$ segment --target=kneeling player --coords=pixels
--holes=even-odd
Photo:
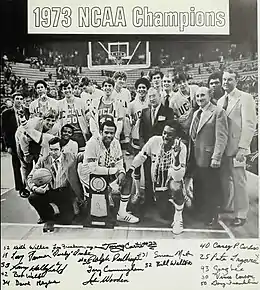
[[[184,202],[187,198],[186,194],[184,194],[183,179],[185,172],[187,151],[186,146],[182,143],[178,137],[180,132],[180,126],[176,121],[172,120],[172,121],[167,122],[164,128],[162,136],[154,136],[150,138],[136,157],[135,157],[127,175],[131,175],[135,168],[139,167],[140,165],[144,163],[148,156],[150,156],[152,160],[151,175],[157,203],[160,202],[164,203],[165,209],[166,209],[169,202],[174,206],[169,208],[175,208],[174,219],[173,217],[172,228],[174,234],[180,234],[183,230],[183,224],[182,213],[184,205]]]
[[[115,189],[115,187],[120,194],[120,203],[117,216],[117,220],[129,223],[135,223],[139,222],[139,218],[134,216],[129,212],[127,212],[127,207],[130,195],[129,189],[127,193],[123,188],[126,183],[125,176],[125,171],[123,163],[123,157],[119,141],[115,138],[116,126],[112,121],[108,120],[100,125],[100,134],[93,135],[86,145],[83,161],[83,164],[79,165],[78,171],[80,179],[83,185],[86,186],[86,190],[85,195],[88,196],[88,191],[90,187],[90,174],[105,176],[112,181],[113,187],[110,182],[110,187]]]

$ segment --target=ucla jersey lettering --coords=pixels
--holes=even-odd
[[[178,110],[180,115],[183,115],[189,111],[190,111],[191,107],[191,104],[188,102],[186,102],[182,104],[183,105],[179,107]]]
[[[104,115],[108,115],[109,114],[113,115],[113,109],[112,109],[109,107],[106,107],[102,108],[98,110],[99,114],[99,116]]]
[[[68,109],[68,111],[63,110],[63,111],[60,112],[60,118],[66,118],[66,112],[68,112],[68,115],[73,115],[78,117],[82,116],[82,114],[81,110],[73,109]]]
[[[139,118],[140,119],[142,111],[141,110],[136,112],[135,112],[133,116],[133,118],[136,122]]]

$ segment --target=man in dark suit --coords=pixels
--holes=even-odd
[[[220,204],[221,198],[220,191],[220,168],[222,157],[226,147],[228,138],[228,128],[227,117],[224,110],[211,103],[209,89],[205,87],[200,87],[196,94],[196,101],[200,108],[194,113],[190,128],[191,146],[192,157],[195,162],[195,166],[193,171],[194,189],[194,205],[196,210],[200,213],[204,215],[203,220],[209,225],[213,225],[213,223],[217,222],[218,207]]]
[[[140,121],[139,135],[140,137],[140,143],[142,147],[152,136],[161,136],[164,128],[167,121],[174,119],[174,114],[172,108],[166,107],[162,104],[160,91],[152,87],[148,91],[148,95],[150,106],[147,108],[143,109],[141,114]],[[147,158],[146,162],[144,163],[145,185],[145,202],[146,204],[153,201],[153,193],[151,177],[151,159]]]
[[[16,143],[15,138],[15,134],[20,124],[19,117],[19,112],[22,111],[27,120],[29,117],[29,110],[24,107],[23,103],[24,99],[21,93],[18,92],[13,94],[14,103],[12,108],[6,109],[2,114],[2,127],[4,138],[7,148],[8,153],[10,153],[12,157],[12,163],[15,185],[15,189],[20,192],[18,193],[23,197],[27,196],[28,194],[23,181],[21,173],[21,164],[17,154]]]
[[[143,145],[153,136],[158,136],[162,135],[162,134],[166,121],[170,120],[174,118],[174,114],[172,109],[164,106],[161,102],[161,96],[160,92],[156,89],[151,87],[148,91],[148,95],[150,106],[142,110],[140,121],[140,127],[139,131],[140,135],[140,140]]]

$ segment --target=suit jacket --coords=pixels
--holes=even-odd
[[[15,112],[14,108],[9,108],[11,109],[6,109],[2,114],[2,128],[6,145],[12,149],[12,151],[16,152],[16,147],[15,134],[17,130],[18,126],[17,120],[16,119]],[[29,109],[24,107],[23,110],[24,110],[24,114],[27,120],[29,119]]]
[[[220,161],[225,150],[227,144],[228,136],[228,125],[226,113],[223,109],[216,106],[210,103],[209,107],[202,114],[197,132],[196,140],[194,146],[194,150],[195,158],[197,166],[202,167],[209,167],[212,159]],[[198,109],[194,114],[191,124],[190,131],[191,135],[191,130],[195,118],[197,115]]]
[[[254,134],[256,127],[257,120],[256,117],[256,107],[255,102],[252,96],[245,92],[235,89],[233,92],[235,97],[229,102],[226,112],[228,119],[228,124],[229,128],[228,133],[228,140],[227,147],[224,153],[228,156],[235,156],[239,147],[246,149],[246,154],[250,154],[250,144]],[[223,107],[225,99],[225,95],[218,100],[218,106]]]
[[[152,126],[151,111],[151,107],[150,107],[143,109],[141,114],[140,121],[139,133],[141,144],[143,144],[147,142],[152,136],[161,136],[166,122],[169,120],[174,119],[174,114],[172,109],[171,108],[167,108],[161,104],[157,114],[153,125]]]
[[[82,193],[80,182],[77,173],[77,168],[76,157],[74,156],[70,153],[62,153],[61,158],[61,173],[64,177],[64,178],[71,187],[74,192],[79,197]],[[53,162],[49,154],[47,157],[40,157],[33,169],[28,176],[27,182],[30,189],[33,187],[32,178],[35,171],[36,170],[40,168],[45,168],[51,171],[51,167]],[[64,186],[66,185],[65,183]]]

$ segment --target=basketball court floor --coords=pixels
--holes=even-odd
[[[250,198],[250,211],[248,217],[248,221],[243,227],[235,228],[230,227],[229,223],[232,217],[231,213],[221,215],[220,221],[214,228],[210,228],[204,225],[204,223],[194,219],[188,214],[188,210],[184,216],[184,232],[179,235],[175,235],[171,232],[170,221],[160,218],[156,206],[151,206],[147,210],[145,215],[141,215],[139,224],[130,225],[122,222],[117,222],[114,229],[109,229],[89,228],[83,227],[80,220],[74,221],[72,225],[56,225],[53,233],[42,233],[43,224],[37,224],[38,218],[37,214],[26,199],[20,198],[19,194],[13,188],[13,180],[10,156],[6,153],[1,153],[1,231],[3,239],[38,240],[36,239],[47,240],[55,239],[59,240],[66,239],[195,239],[250,238],[258,238],[258,177],[248,172],[248,190]]]

